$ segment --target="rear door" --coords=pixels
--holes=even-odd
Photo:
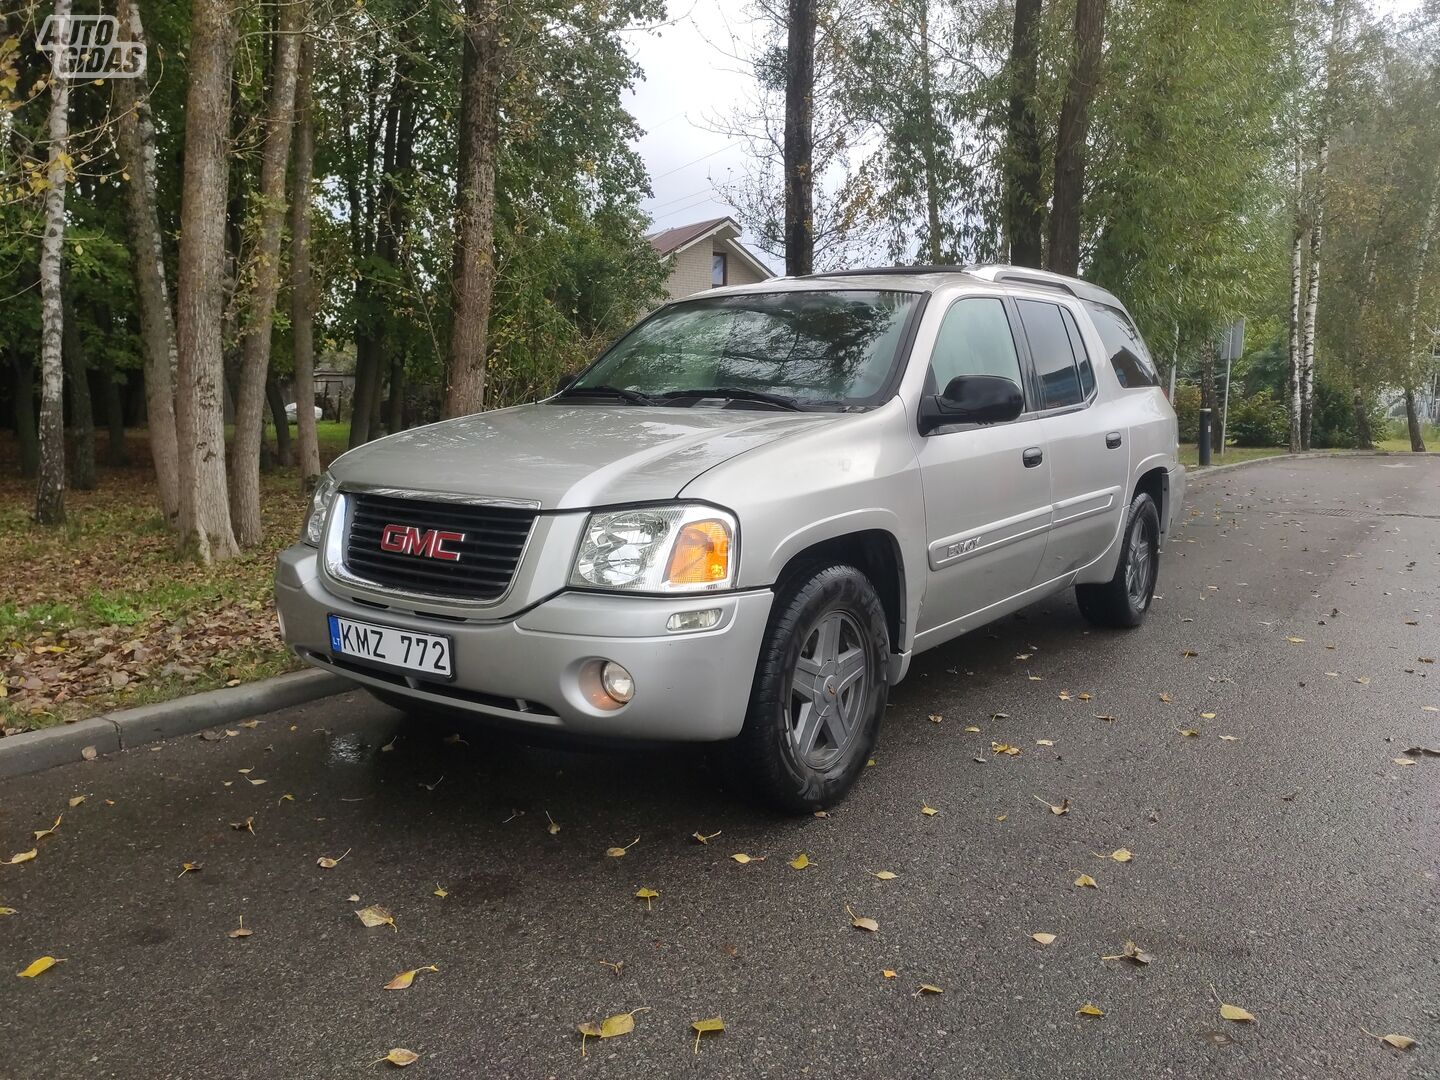
[[[1125,507],[1125,486],[1129,473],[1129,446],[1123,416],[1112,395],[1099,393],[1093,362],[1073,312],[1066,306],[1046,301],[1017,298],[1016,304],[1030,352],[1041,407],[1039,424],[1048,447],[1047,456],[1051,462],[1052,520],[1044,558],[1036,582],[1050,581],[1099,559],[1117,534]]]
[[[1027,411],[1018,421],[991,425],[952,425],[921,436],[918,459],[926,503],[927,583],[917,631],[943,641],[947,625],[1030,588],[1045,549],[1045,532],[1050,520],[1050,459],[1039,424],[1030,419],[1031,393],[1023,374],[1012,321],[1013,309],[999,296],[970,296],[956,300],[945,313],[929,363],[925,393],[936,393],[958,374],[985,374],[1009,377],[1027,393]]]

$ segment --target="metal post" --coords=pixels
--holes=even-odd
[[[1230,384],[1233,360],[1227,357],[1226,364],[1226,379],[1222,411],[1222,423],[1218,450],[1219,454],[1223,459],[1226,442],[1226,436],[1228,417],[1228,401],[1230,394]]]
[[[1198,463],[1200,467],[1208,467],[1211,463],[1211,448],[1212,408],[1204,407],[1199,410],[1198,443]]]

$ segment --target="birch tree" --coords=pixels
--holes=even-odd
[[[279,287],[281,237],[286,214],[286,177],[295,104],[297,65],[301,30],[300,5],[292,0],[281,0],[270,91],[265,117],[255,245],[251,262],[251,285],[241,344],[241,368],[235,415],[235,431],[230,450],[230,493],[236,538],[242,547],[254,547],[262,541],[264,532],[260,506],[259,467],[275,307]],[[283,411],[276,424],[284,423]]]
[[[52,40],[61,43],[54,46],[49,84],[48,144],[43,228],[40,262],[40,286],[42,309],[42,346],[41,405],[39,423],[39,465],[35,517],[43,525],[61,524],[65,519],[65,438],[63,403],[63,323],[62,268],[65,227],[65,192],[70,163],[68,150],[69,82],[65,68],[64,43],[70,36],[71,0],[54,0]]]

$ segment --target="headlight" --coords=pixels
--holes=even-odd
[[[319,547],[321,540],[327,513],[337,491],[338,483],[328,470],[322,474],[313,493],[302,534],[302,541],[310,545]]]
[[[680,504],[592,514],[587,522],[571,578],[573,586],[639,592],[686,593],[732,588],[735,579],[737,526],[734,516],[709,506]]]

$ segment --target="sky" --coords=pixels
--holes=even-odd
[[[654,195],[642,204],[657,230],[735,213],[716,189],[716,185],[745,174],[746,148],[730,136],[714,131],[715,120],[728,115],[745,102],[752,86],[751,74],[725,51],[734,51],[733,40],[749,44],[753,29],[745,14],[746,0],[669,0],[666,23],[657,31],[633,32],[630,51],[645,75],[627,98],[627,105],[645,133],[636,143],[649,171]],[[1372,0],[1372,7],[1381,14],[1400,15],[1414,11],[1423,0]],[[778,271],[782,263],[756,251],[757,255]]]

